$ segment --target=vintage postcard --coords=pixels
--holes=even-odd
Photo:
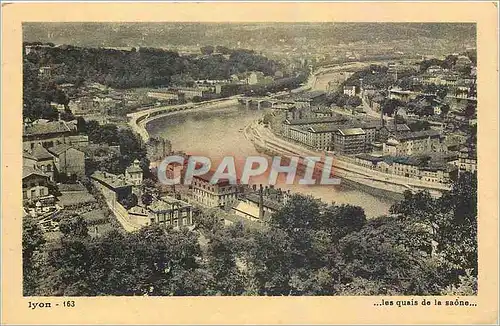
[[[427,2],[423,3],[202,3],[80,3],[2,4],[2,324],[403,324],[489,324],[497,322],[498,312],[498,127],[498,3]]]

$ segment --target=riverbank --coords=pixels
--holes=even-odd
[[[197,103],[190,103],[186,104],[157,107],[127,114],[127,117],[130,119],[128,123],[133,130],[140,135],[142,140],[145,142],[149,141],[150,136],[147,130],[147,124],[156,119],[186,111],[193,112],[198,112],[217,108],[221,108],[234,105],[238,103],[238,96],[234,96],[229,98],[219,99]]]
[[[421,180],[385,173],[368,168],[355,164],[354,159],[350,157],[331,154],[334,158],[333,165],[335,175],[341,178],[359,186],[364,186],[369,192],[380,191],[376,195],[381,194],[385,197],[394,198],[401,198],[401,195],[407,190],[415,191],[424,190],[428,190],[433,197],[439,197],[443,191],[449,190],[449,186],[445,184],[425,182]],[[253,143],[257,150],[289,157],[291,156],[304,157],[310,156],[320,157],[322,161],[330,154],[323,152],[312,150],[278,137],[267,128],[258,122],[254,122],[248,126],[244,130],[246,138]],[[319,167],[324,163],[318,162]]]

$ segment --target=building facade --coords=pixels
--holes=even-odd
[[[415,132],[403,133],[388,137],[388,140],[383,145],[383,151],[384,155],[392,155],[397,156],[408,155],[406,156],[430,152],[442,152],[446,150],[446,146],[444,144],[444,138],[439,131],[433,130],[426,130]]]
[[[49,196],[49,190],[48,186],[49,182],[49,177],[43,173],[31,167],[23,167],[22,185],[23,197],[23,202],[37,200],[44,197]]]
[[[102,171],[95,171],[91,176],[91,178],[98,189],[103,195],[106,200],[114,207],[116,203],[121,201],[126,198],[132,194],[132,184],[127,183],[123,175],[117,175]]]
[[[136,186],[140,186],[142,184],[143,178],[143,171],[141,167],[140,168],[140,163],[138,159],[135,159],[132,164],[132,165],[126,168],[125,173],[125,178],[127,182],[131,184]]]
[[[210,207],[224,207],[235,201],[237,198],[238,189],[236,185],[230,184],[228,180],[220,180],[215,184],[211,184],[210,181],[214,172],[210,172],[204,175],[193,177],[193,184],[192,193],[194,200],[203,205]]]
[[[58,174],[62,174],[68,176],[77,175],[75,176],[81,177],[85,175],[85,156],[83,152],[65,144],[62,144],[46,149],[53,155],[54,165],[56,168]]]
[[[359,154],[365,152],[367,148],[366,143],[366,133],[360,128],[343,128],[337,130],[333,135],[333,148],[335,152],[341,155],[346,155]]]
[[[166,196],[153,201],[152,205],[147,207],[149,213],[148,215],[152,224],[158,224],[164,226],[171,226],[175,228],[184,226],[188,227],[193,225],[192,210],[193,206],[186,202],[169,196]]]

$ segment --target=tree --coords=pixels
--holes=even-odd
[[[194,96],[192,99],[192,100],[194,103],[198,103],[202,101],[203,100],[202,97],[198,96]]]
[[[459,276],[465,275],[467,270],[471,270],[471,275],[477,278],[477,174],[461,173],[459,179],[454,183],[450,192],[446,192],[438,199],[433,199],[428,192],[419,192],[415,194],[406,191],[404,200],[391,207],[391,212],[399,215],[406,223],[410,223],[411,229],[419,229],[426,230],[435,248],[434,253],[443,258],[443,269],[442,273],[445,278],[445,284],[456,284],[459,280]],[[432,245],[427,241],[421,241],[428,245]]]
[[[393,116],[393,115],[400,103],[398,100],[392,99],[386,99],[382,104],[382,109],[383,113],[389,115],[389,116]]]
[[[64,237],[75,238],[87,238],[89,235],[87,225],[87,223],[84,218],[80,215],[75,214],[64,219],[59,223],[59,228]]]
[[[438,90],[438,86],[437,86],[434,84],[430,84],[425,87],[424,92],[426,94],[436,94]]]
[[[278,228],[272,228],[266,231],[255,231],[254,236],[255,245],[248,250],[252,276],[256,285],[257,291],[259,295],[289,295],[291,291],[290,281],[292,269],[291,244],[290,240],[284,231]]]
[[[457,181],[453,184],[450,192],[443,195],[439,201],[441,208],[441,213],[444,217],[439,221],[438,232],[438,248],[443,256],[450,264],[452,281],[458,282],[458,275],[465,275],[467,269],[471,269],[473,276],[477,277],[477,180],[477,173],[461,173]]]
[[[226,55],[229,54],[231,54],[232,51],[228,48],[227,47],[218,45],[217,47],[216,45],[216,52]]]
[[[446,117],[450,110],[450,106],[447,104],[445,104],[441,106],[441,116]]]
[[[418,112],[419,116],[430,116],[434,115],[434,108],[430,105],[426,105]]]
[[[436,96],[441,99],[444,99],[448,93],[449,90],[447,86],[438,86],[436,92]]]
[[[403,90],[409,90],[412,88],[413,84],[413,82],[412,77],[404,77],[399,79],[398,78],[397,85]]]
[[[336,105],[340,107],[345,107],[349,98],[349,96],[345,94],[341,94],[337,97],[336,101]]]
[[[347,99],[346,104],[349,106],[354,107],[358,107],[362,102],[361,98],[357,96],[351,96]]]
[[[360,230],[366,222],[366,215],[361,207],[343,204],[339,206],[329,205],[323,213],[321,217],[321,229],[327,232],[337,241],[349,234]]]
[[[473,117],[476,112],[476,106],[474,104],[470,103],[465,107],[464,111],[464,115],[468,118],[469,118]]]
[[[60,115],[60,119],[64,121],[71,121],[75,119],[75,117],[71,111],[71,110],[67,109],[69,110],[64,110]]]
[[[127,198],[122,199],[121,204],[127,209],[129,209],[135,206],[137,206],[138,202],[138,199],[136,195],[132,193],[131,194],[126,197]]]
[[[292,195],[286,206],[282,208],[274,214],[270,222],[273,225],[283,230],[289,234],[294,234],[302,230],[314,229],[319,221],[321,202],[317,199],[310,196],[296,195]]]
[[[241,250],[239,243],[242,236],[243,238],[243,230],[241,225],[237,225],[232,227],[222,229],[218,229],[210,235],[207,251],[208,264],[207,269],[213,278],[211,287],[217,294],[228,295],[241,295],[245,290],[245,279],[244,275],[238,266],[236,260]]]
[[[148,206],[152,203],[153,199],[153,196],[148,192],[144,192],[141,197],[141,201],[143,205]]]
[[[22,251],[23,267],[23,295],[28,296],[36,295],[37,293],[38,284],[37,280],[40,276],[41,272],[41,261],[40,252],[46,242],[41,229],[37,221],[28,215],[23,217]]]
[[[442,282],[438,261],[430,258],[418,248],[429,241],[427,237],[428,233],[414,228],[406,221],[389,217],[380,217],[369,221],[360,231],[349,234],[340,241],[340,251],[345,265],[341,270],[341,285],[340,290],[349,294],[363,294],[392,295],[396,294],[403,295],[420,295],[439,294]],[[356,284],[354,289],[346,288],[345,284]],[[360,284],[364,284],[360,290]]]
[[[412,130],[410,131],[416,131],[429,130],[430,128],[430,123],[426,120],[418,120],[409,124],[408,123],[408,127]]]

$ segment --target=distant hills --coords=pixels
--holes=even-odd
[[[459,44],[475,44],[476,34],[475,24],[469,23],[23,23],[23,30],[24,42],[51,42],[57,44],[67,44],[90,47],[137,47],[141,46],[158,47],[221,45],[233,48],[237,47],[274,46],[281,44],[292,46],[326,44],[332,45],[359,42],[390,42],[396,40],[405,40],[421,42],[427,40],[441,40],[450,45]]]

